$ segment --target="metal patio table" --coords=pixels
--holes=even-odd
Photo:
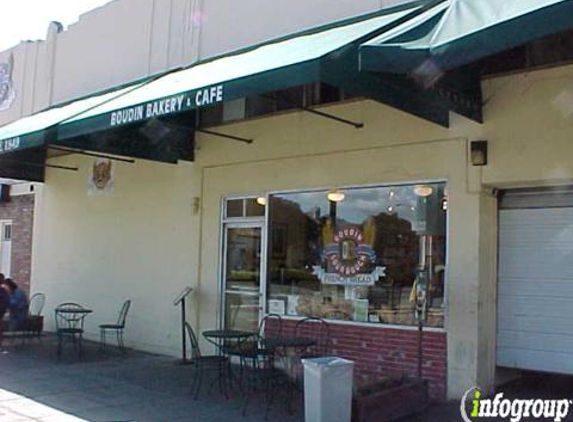
[[[242,343],[256,337],[257,334],[249,331],[226,329],[217,329],[215,330],[207,330],[202,332],[203,337],[210,343],[215,346],[219,355],[228,357],[234,354],[233,351],[235,350],[239,351]],[[221,382],[228,381],[231,386],[235,380],[239,387],[243,396],[244,393],[241,379],[237,380],[230,364],[229,363],[228,380],[221,380]],[[220,372],[218,376],[222,377],[224,376],[224,372]],[[241,365],[241,373],[242,371],[242,363]]]

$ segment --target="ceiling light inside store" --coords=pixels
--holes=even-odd
[[[265,197],[258,197],[256,200],[257,204],[261,205],[262,206],[266,206],[267,204],[267,198]]]
[[[332,189],[328,192],[327,197],[327,199],[332,202],[342,202],[345,198],[345,194],[339,190],[337,189]]]
[[[432,186],[426,185],[419,185],[414,187],[414,192],[417,196],[422,197],[426,197],[431,196],[434,190]]]

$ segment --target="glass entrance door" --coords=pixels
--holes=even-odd
[[[262,307],[261,274],[262,230],[262,225],[255,224],[243,225],[232,225],[228,224],[225,229],[223,282],[224,294],[224,328],[229,329],[251,331],[255,332],[258,326],[260,314]]]

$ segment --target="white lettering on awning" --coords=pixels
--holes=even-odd
[[[146,119],[157,117],[174,113],[182,111],[185,95],[181,95],[160,100],[147,104],[146,109]]]
[[[5,152],[15,150],[19,148],[20,146],[20,137],[14,137],[16,138],[11,138],[0,141],[0,152]]]
[[[223,85],[219,85],[208,88],[203,89],[198,91],[195,96],[195,106],[199,107],[208,105],[223,101]]]
[[[111,126],[117,126],[138,121],[143,119],[143,106],[139,106],[117,111],[112,113],[111,118],[111,123],[110,121]]]

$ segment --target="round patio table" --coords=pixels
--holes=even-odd
[[[240,350],[236,346],[256,336],[256,333],[241,330],[222,329],[218,330],[211,330],[203,331],[202,333],[205,339],[216,347],[218,352],[219,356],[227,356],[231,354],[236,350]],[[244,391],[241,379],[236,377],[229,363],[228,372],[229,381],[231,386],[234,384],[238,385],[242,395],[244,395]],[[226,382],[225,377],[226,371],[219,371],[220,384],[222,385]]]
[[[209,339],[222,340],[243,339],[255,335],[255,333],[246,331],[225,329],[218,330],[211,330],[203,331],[203,335],[208,341]]]
[[[220,355],[227,355],[232,348],[229,348],[229,343],[239,344],[256,335],[256,333],[240,330],[221,329],[217,330],[211,330],[203,331],[202,333],[205,339],[212,344],[215,345]]]
[[[68,309],[62,309],[55,311],[61,314],[88,314],[93,313],[93,310],[85,308],[81,309],[75,309],[72,308]]]

